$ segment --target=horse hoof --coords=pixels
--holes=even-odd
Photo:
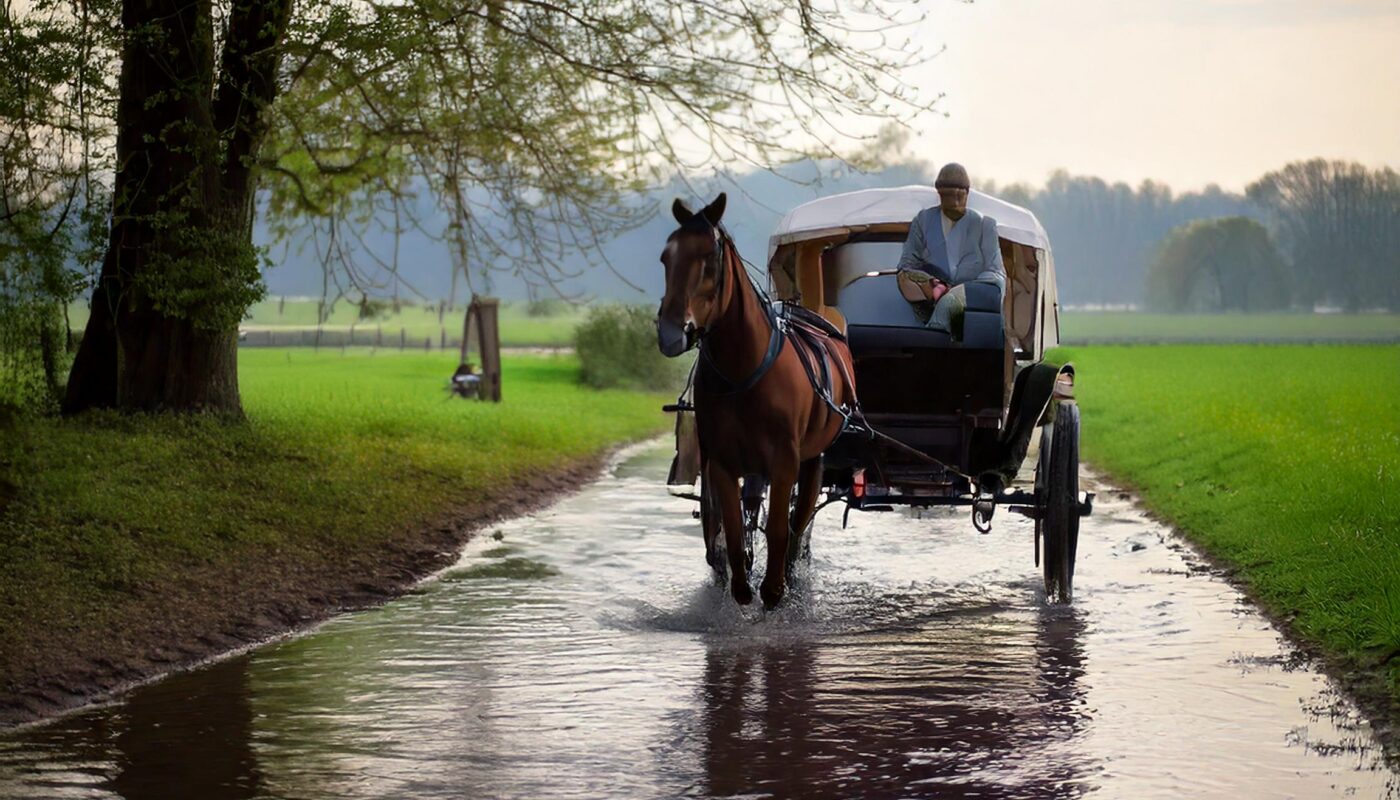
[[[745,606],[753,602],[753,593],[746,581],[731,581],[731,591],[734,598],[737,603]]]
[[[784,587],[770,588],[766,581],[760,586],[760,592],[765,608],[770,610],[776,607],[781,601],[785,593]]]

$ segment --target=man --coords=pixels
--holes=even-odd
[[[966,207],[971,186],[968,174],[962,165],[950,162],[940,170],[935,183],[941,205],[923,209],[912,221],[898,266],[902,270],[920,270],[946,285],[947,290],[939,296],[936,290],[926,295],[937,300],[927,324],[929,328],[951,333],[955,319],[960,319],[966,307],[965,283],[969,281],[986,281],[996,284],[1003,297],[1006,285],[1006,273],[999,245],[996,221]]]

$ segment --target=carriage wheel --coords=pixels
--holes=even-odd
[[[728,564],[725,546],[725,536],[722,523],[722,515],[717,498],[707,488],[706,480],[702,474],[700,496],[700,510],[702,526],[702,534],[706,536],[706,560],[712,570],[716,585],[724,586],[728,584]]]
[[[766,528],[769,499],[769,485],[767,481],[757,476],[748,476],[744,480],[741,490],[741,506],[744,525],[744,535],[746,562],[746,569],[751,575],[755,559],[754,549],[756,537]],[[751,477],[753,481],[751,486],[749,482]]]
[[[722,585],[728,582],[728,567],[721,513],[717,501],[707,489],[702,475],[700,497],[702,531],[709,531],[713,525],[712,545],[707,546],[706,558],[714,573],[716,582]],[[771,500],[768,483],[764,481],[747,492],[741,492],[745,539],[747,568],[752,571],[755,558],[754,547],[756,536],[766,527],[768,510]],[[810,560],[811,532],[815,523],[815,514],[804,530],[795,534],[790,541],[788,564],[790,569],[800,560]],[[795,515],[798,491],[795,485],[789,500],[789,519]]]
[[[722,521],[722,514],[718,500],[707,488],[707,482],[702,473],[700,487],[700,513],[702,525],[702,535],[707,536],[706,549],[706,560],[712,569],[717,586],[727,585],[729,581],[729,567],[726,548],[726,538]],[[743,497],[742,516],[745,531],[746,567],[751,573],[754,560],[754,532],[760,527],[765,516],[766,504],[766,493],[757,497]]]
[[[767,515],[773,501],[768,481],[764,481],[745,500],[745,518],[748,567],[752,570],[754,559],[754,541],[767,527]],[[787,559],[787,565],[790,570],[798,561],[810,559],[810,536],[815,520],[815,516],[802,532],[793,532],[790,538]],[[794,517],[798,495],[798,487],[794,486],[788,500],[789,516],[790,521]]]
[[[1047,454],[1043,441],[1039,470],[1043,473],[1039,482],[1043,500],[1041,506],[1042,518],[1038,524],[1043,540],[1042,564],[1047,598],[1063,603],[1071,602],[1074,570],[1080,519],[1078,482],[1080,417],[1077,405],[1071,402],[1060,402],[1057,407]]]
[[[787,566],[790,571],[799,561],[809,561],[811,556],[811,536],[815,521],[815,513],[803,530],[791,532],[787,557]],[[795,485],[789,503],[789,521],[795,518],[797,507],[798,489]]]

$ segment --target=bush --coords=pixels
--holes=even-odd
[[[366,297],[362,297],[358,307],[358,321],[370,321],[388,316],[390,305],[389,301],[373,299]]]
[[[557,298],[542,298],[528,301],[524,311],[528,317],[549,317],[562,316],[570,310],[571,305],[563,299]]]
[[[691,361],[687,358],[668,359],[658,351],[653,311],[645,307],[616,305],[594,306],[575,333],[576,350],[582,366],[582,381],[593,388],[623,387],[640,389],[661,390],[678,388]]]
[[[0,406],[11,412],[30,411],[45,413],[57,410],[71,358],[61,306],[41,299],[19,298],[10,293],[0,292]]]

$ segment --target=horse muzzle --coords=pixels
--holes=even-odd
[[[677,357],[689,349],[691,334],[687,329],[663,317],[658,317],[656,321],[658,348],[664,356],[672,358]]]

